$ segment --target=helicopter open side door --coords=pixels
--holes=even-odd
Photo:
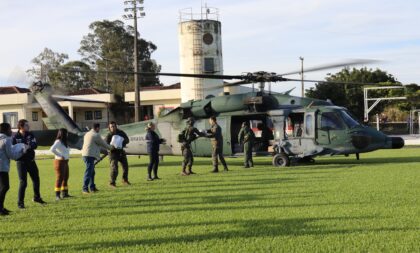
[[[312,155],[318,151],[318,149],[315,141],[316,137],[316,111],[311,111],[299,109],[300,110],[283,111],[280,116],[279,110],[270,113],[274,124],[275,132],[275,139],[279,146],[281,147],[282,151],[290,155],[303,157]]]

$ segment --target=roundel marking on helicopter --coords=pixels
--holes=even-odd
[[[295,104],[295,100],[293,99],[289,102],[293,105]]]
[[[210,45],[212,44],[214,39],[213,38],[212,34],[208,33],[207,33],[203,35],[203,40],[205,44]]]

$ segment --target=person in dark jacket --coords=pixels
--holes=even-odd
[[[150,161],[148,167],[148,176],[147,180],[150,181],[158,179],[160,179],[157,174],[158,173],[159,155],[159,150],[160,144],[164,143],[166,141],[163,139],[159,138],[159,136],[154,132],[155,128],[156,128],[154,123],[150,122],[147,126],[146,130],[147,130],[146,138],[147,142],[147,153],[148,151]],[[153,170],[154,175],[153,177],[151,176],[152,172]]]
[[[119,129],[118,128],[116,122],[110,122],[109,127],[109,132],[106,138],[106,143],[110,144],[114,136],[118,136],[123,139],[121,148],[117,148],[109,152],[110,166],[110,187],[116,187],[116,181],[118,174],[118,163],[120,162],[122,166],[123,173],[122,178],[122,183],[126,185],[130,185],[130,182],[128,180],[128,165],[127,156],[123,148],[129,143],[129,139],[125,132]]]
[[[37,147],[37,142],[34,136],[30,131],[30,127],[27,120],[21,119],[18,123],[18,131],[13,138],[13,144],[22,143],[29,147],[25,154],[17,160],[17,169],[20,182],[18,194],[18,209],[25,209],[24,201],[27,184],[27,174],[29,174],[31,178],[33,185],[34,196],[33,201],[40,204],[47,204],[41,197],[40,190],[40,184],[39,171],[37,165],[35,161],[35,150]]]

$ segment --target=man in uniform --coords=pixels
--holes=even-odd
[[[218,168],[218,159],[220,159],[220,161],[224,167],[224,171],[228,171],[228,168],[223,155],[223,139],[221,127],[217,124],[217,120],[215,116],[211,116],[209,120],[211,127],[207,132],[208,133],[207,138],[211,138],[212,148],[213,173],[217,173],[219,171]]]
[[[130,182],[128,180],[128,167],[127,156],[123,148],[129,143],[129,139],[125,132],[119,129],[118,128],[116,122],[113,121],[109,123],[109,132],[106,137],[106,141],[109,145],[111,143],[113,136],[118,136],[123,138],[122,147],[117,149],[117,148],[109,152],[110,166],[110,187],[116,187],[116,179],[118,175],[118,163],[120,162],[122,166],[123,173],[122,178],[122,183],[125,185],[130,185]]]
[[[184,159],[182,165],[182,171],[181,175],[186,176],[192,174],[196,174],[192,171],[193,159],[193,154],[191,148],[191,143],[196,139],[199,137],[203,137],[206,135],[203,133],[199,132],[197,128],[194,127],[194,120],[191,116],[186,122],[187,126],[186,127],[182,132],[182,144],[181,149]],[[188,171],[186,171],[187,166],[188,167]]]
[[[252,148],[254,144],[255,135],[249,126],[249,122],[243,122],[242,127],[239,133],[238,137],[238,141],[241,145],[243,142],[244,150],[244,167],[247,168],[253,167],[252,152]]]

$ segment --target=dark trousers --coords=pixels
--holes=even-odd
[[[252,149],[253,145],[254,144],[250,142],[246,142],[245,144],[244,142],[244,165],[245,167],[249,167],[253,166]]]
[[[182,150],[183,158],[182,169],[185,173],[185,171],[188,166],[189,171],[191,172],[193,164],[194,159],[193,158],[193,154],[191,148],[183,148]]]
[[[0,172],[0,211],[3,210],[4,206],[5,197],[10,187],[9,184],[9,173],[7,172]]]
[[[96,187],[94,180],[95,174],[95,157],[84,156],[83,158],[86,168],[84,175],[83,184],[83,191],[88,191],[89,187],[91,191],[97,188]]]
[[[61,160],[55,159],[54,162],[54,167],[56,175],[55,190],[57,192],[63,191],[67,191],[68,190],[68,186],[69,172],[68,160]]]
[[[18,204],[24,204],[25,193],[27,185],[27,174],[29,174],[33,183],[34,199],[39,199],[41,198],[40,193],[40,184],[39,171],[37,165],[34,160],[30,161],[17,161],[17,170],[20,182],[19,186],[18,197]]]
[[[220,161],[224,167],[225,168],[227,168],[227,165],[224,158],[223,153],[223,145],[219,144],[213,144],[212,147],[212,158],[213,166],[216,170],[218,167],[218,160],[220,160]]]
[[[123,173],[122,177],[123,181],[128,181],[128,163],[126,154],[119,154],[121,155],[117,155],[110,158],[110,183],[115,184],[118,174],[118,163],[120,162],[122,166]]]
[[[153,169],[154,177],[157,177],[158,168],[159,160],[159,156],[158,152],[151,152],[153,153],[149,153],[149,159],[150,161],[148,167],[148,176],[150,179],[152,171]]]

